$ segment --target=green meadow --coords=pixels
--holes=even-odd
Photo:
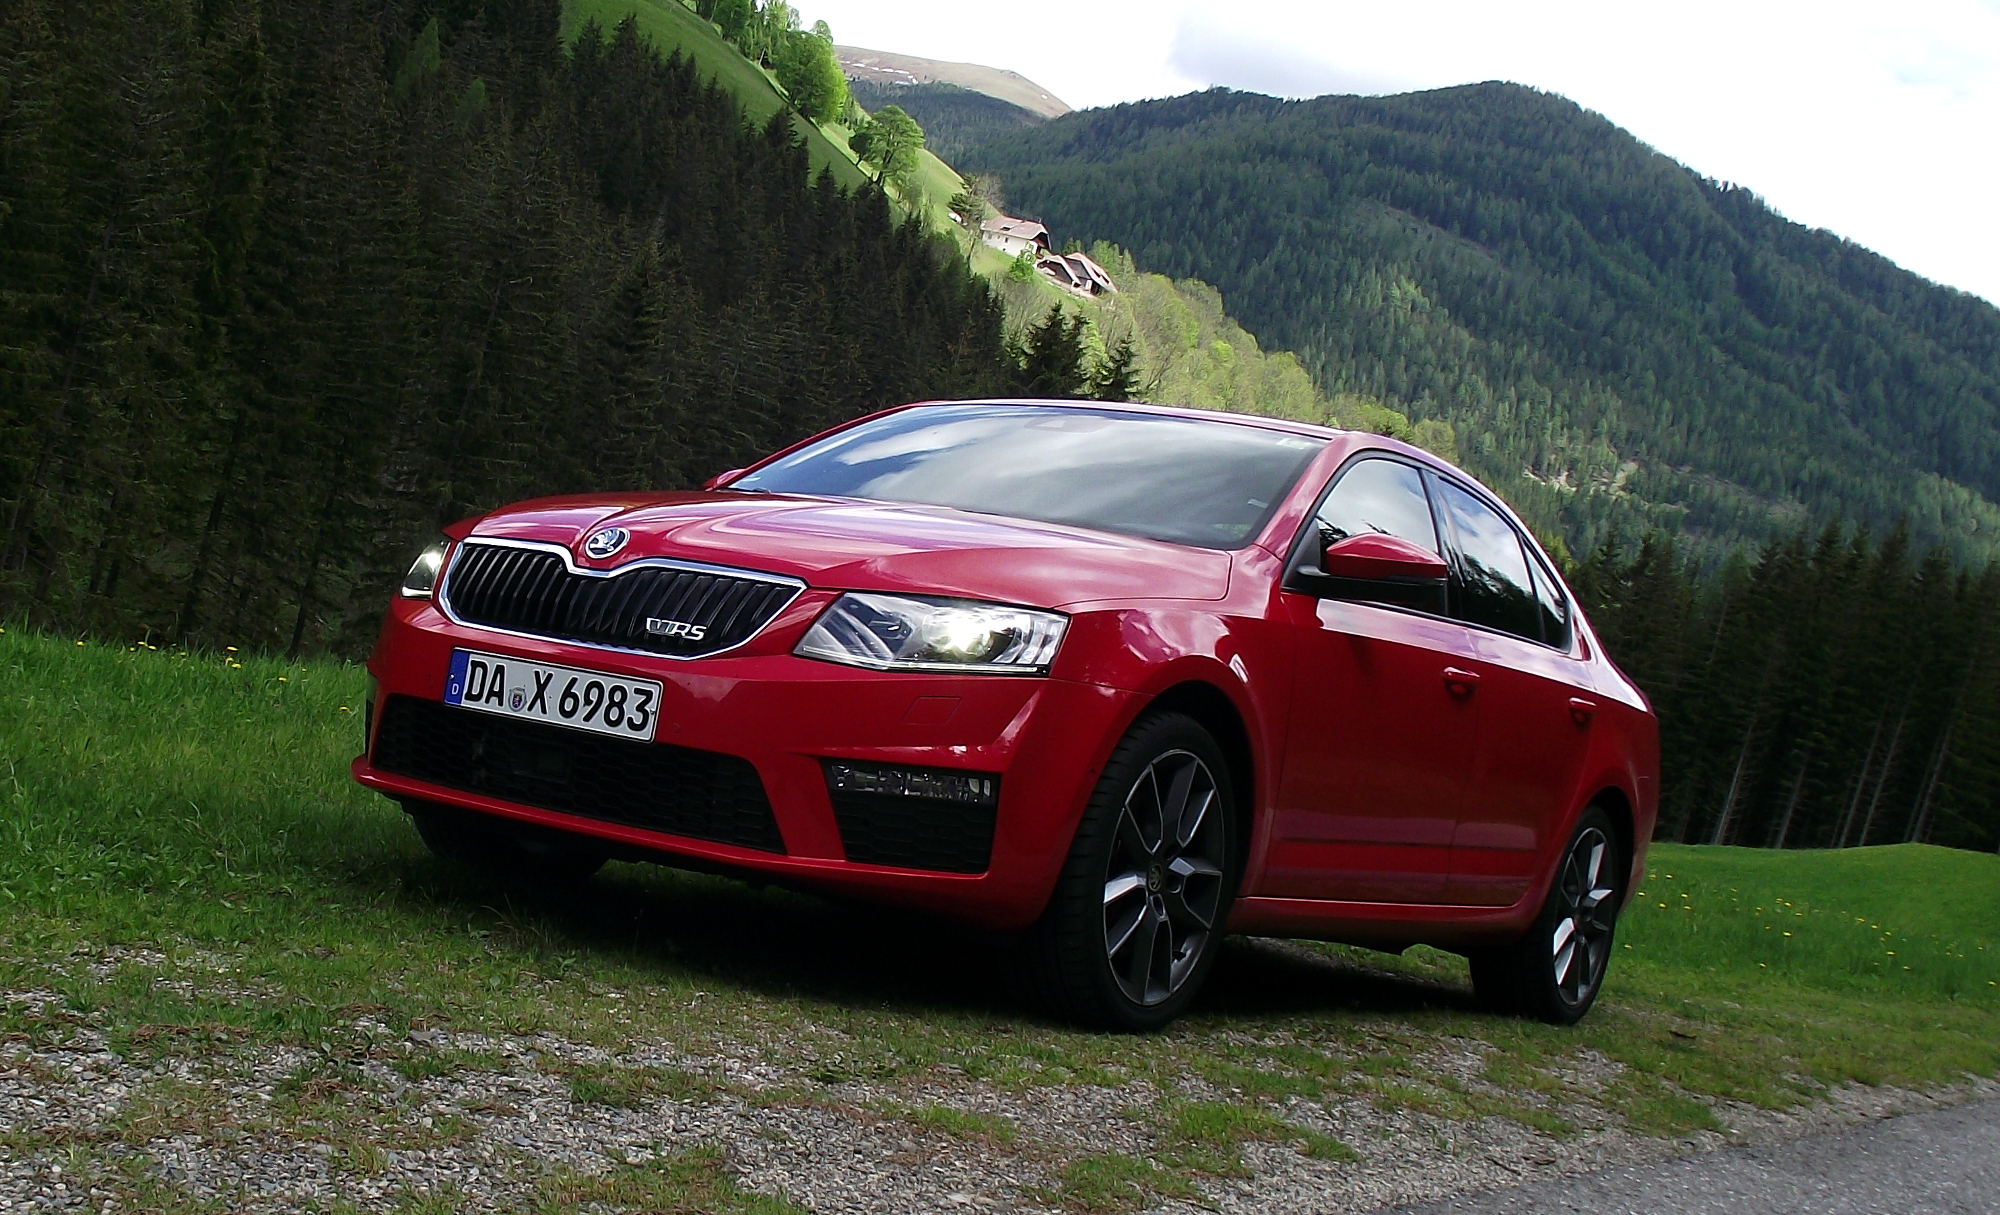
[[[496,1034],[555,1033],[614,1052],[652,1041],[689,1053],[748,1053],[793,1078],[756,1099],[810,1104],[859,1079],[886,1093],[873,1115],[1053,1160],[1062,1202],[1081,1210],[1123,1210],[1213,1177],[1242,1176],[1245,1142],[1283,1139],[1322,1161],[1350,1160],[1355,1148],[1284,1120],[1288,1102],[1358,1100],[1446,1119],[1506,1118],[1559,1138],[1591,1122],[1665,1136],[1726,1127],[1732,1108],[1796,1108],[1849,1083],[1938,1087],[2000,1072],[2000,858],[1911,845],[1822,854],[1658,846],[1625,922],[1605,999],[1581,1026],[1568,1030],[1488,1016],[1473,1007],[1462,959],[1423,948],[1395,957],[1335,946],[1232,941],[1203,1005],[1165,1033],[1143,1038],[1074,1033],[1012,1000],[995,962],[998,942],[968,941],[948,924],[650,866],[615,864],[582,891],[529,899],[429,859],[397,808],[352,784],[346,766],[360,745],[365,674],[356,666],[77,642],[7,628],[0,645],[0,1034],[42,1043],[87,1025],[127,1059],[243,1056],[278,1043],[391,1054],[398,1072],[503,1066],[497,1059],[417,1057],[355,1029],[359,1019],[397,1032],[437,1025]],[[1010,1092],[1061,1084],[1124,1085],[1145,1080],[1162,1098],[1127,1110],[1161,1146],[1149,1157],[1073,1151],[932,1101],[938,1083]],[[709,1101],[721,1082],[676,1073],[598,1069],[568,1077],[578,1102]],[[677,1164],[718,1210],[739,1200],[712,1153],[693,1151]],[[20,1154],[55,1149],[41,1131],[10,1130],[0,1145]],[[1440,1061],[1469,1042],[1484,1062],[1475,1080]],[[579,1182],[574,1203],[623,1203]],[[698,1202],[652,1189],[633,1203]],[[357,1159],[375,1131],[354,1123]]]

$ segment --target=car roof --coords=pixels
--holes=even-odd
[[[1373,432],[1349,430],[1293,419],[1220,410],[1091,399],[1036,398],[981,398],[973,399],[937,399],[920,401],[886,411],[890,413],[917,408],[974,405],[1002,405],[1103,410],[1252,426],[1331,441],[1345,439],[1351,441],[1343,447],[1342,457],[1362,447],[1378,447],[1413,458],[1459,477],[1469,476],[1435,454],[1399,439]]]
[[[1308,436],[1330,439],[1351,433],[1340,429],[1290,419],[1225,411],[1094,399],[1030,398],[979,398],[975,399],[938,399],[913,402],[903,409],[974,405],[998,405],[1087,409],[1244,424]]]

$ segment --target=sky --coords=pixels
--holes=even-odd
[[[1925,276],[2000,303],[2000,0],[1818,0],[1812,3],[1730,0],[1542,2],[1232,0],[1225,4],[1170,0],[1011,0],[985,5],[916,0],[793,0],[807,24],[824,18],[841,44],[1011,68],[1079,108],[1178,94],[1217,85],[1284,96],[1398,92],[1501,79],[1556,92],[1604,115],[1660,151],[1708,177],[1749,187],[1787,218],[1846,236]]]

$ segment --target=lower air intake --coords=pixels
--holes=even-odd
[[[378,770],[531,807],[680,836],[782,854],[785,848],[755,766],[739,757],[662,744],[601,737],[539,723],[516,721],[406,696],[388,697],[370,761]]]
[[[855,863],[952,873],[982,873],[989,867],[997,810],[998,777],[991,774],[830,761],[824,761],[829,791],[847,860]]]

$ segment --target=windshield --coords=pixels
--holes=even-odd
[[[732,483],[728,489],[916,503],[1072,525],[1195,546],[1228,549],[1246,546],[1325,440],[1250,425],[1098,409],[1014,404],[966,404],[911,408],[847,430],[808,446]]]

